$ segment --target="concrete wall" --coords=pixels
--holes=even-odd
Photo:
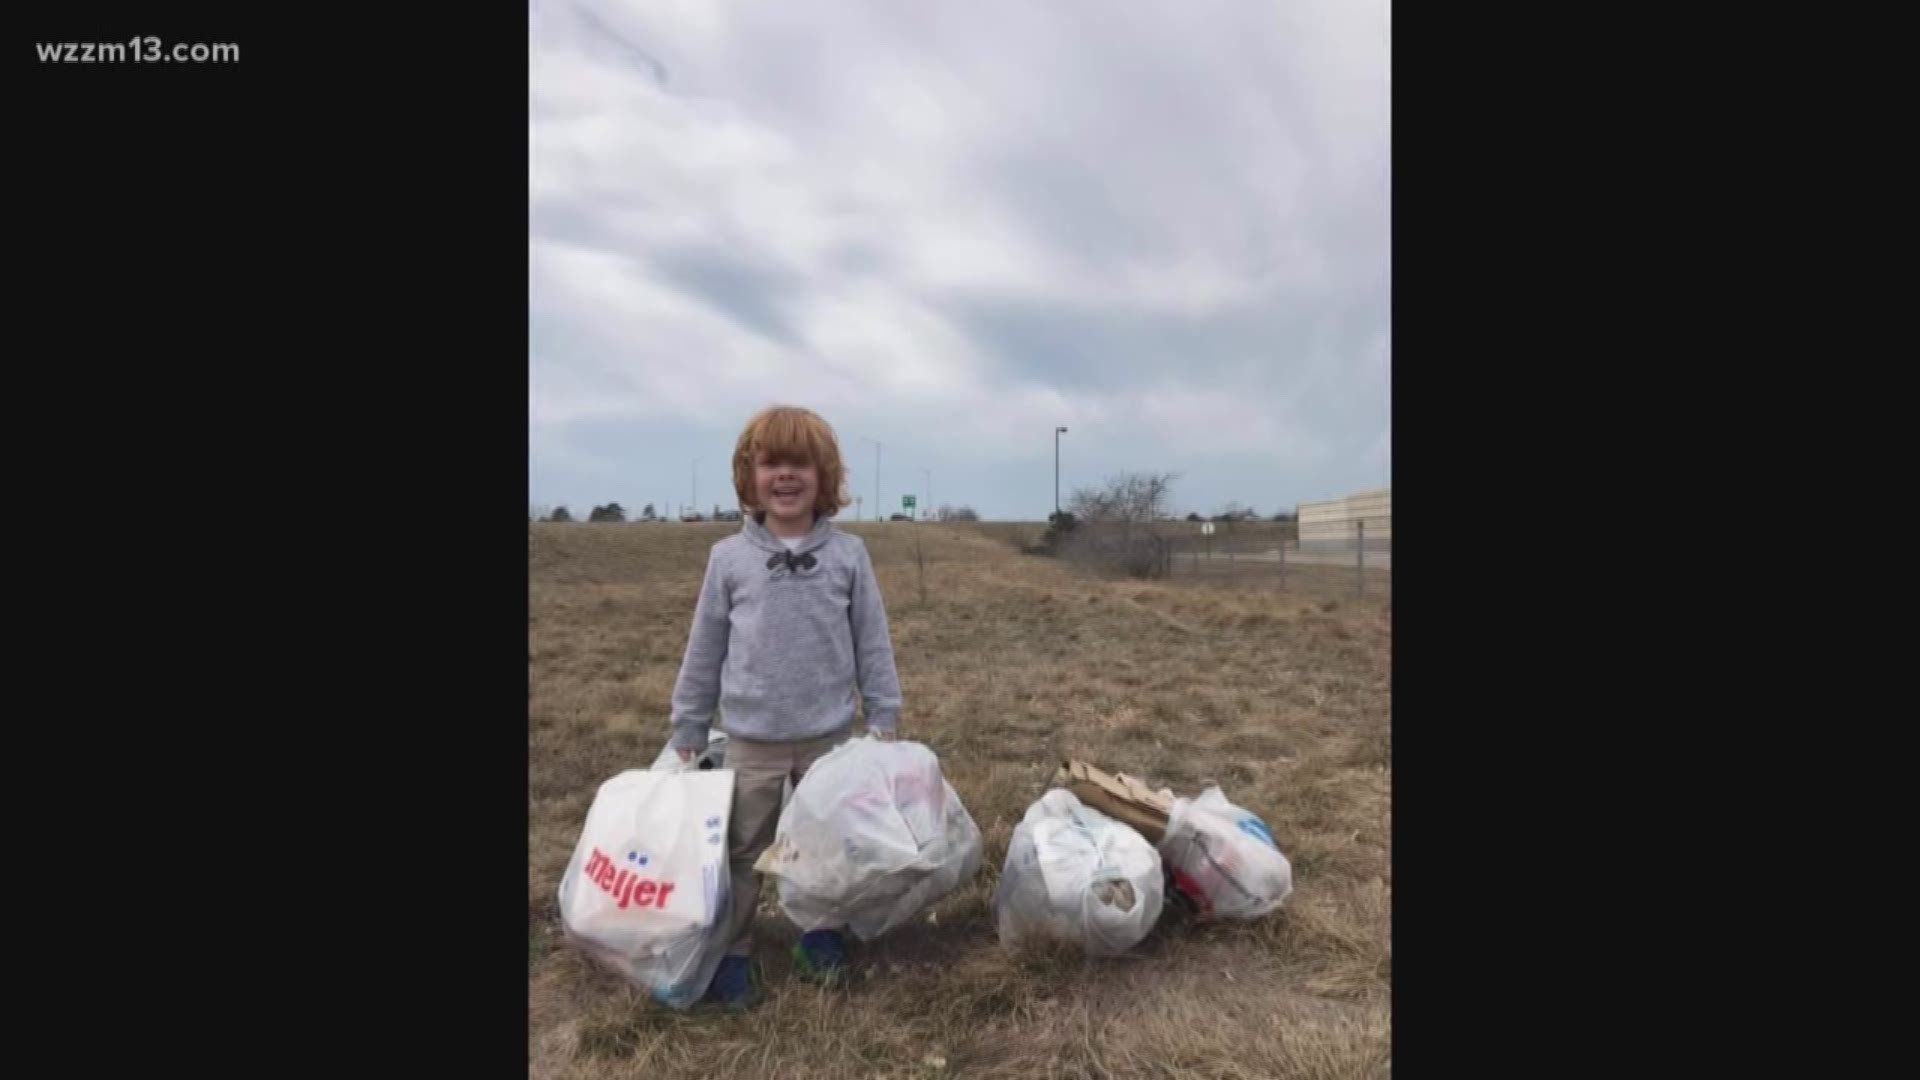
[[[1300,550],[1304,552],[1353,551],[1359,534],[1358,523],[1363,523],[1367,550],[1391,551],[1391,496],[1388,490],[1357,493],[1340,499],[1301,505],[1297,508]]]

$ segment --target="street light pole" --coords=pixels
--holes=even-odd
[[[1060,510],[1059,483],[1059,436],[1069,430],[1063,426],[1057,426],[1055,430],[1055,446],[1056,456],[1055,479],[1055,505],[1054,516],[1056,520],[1059,516]]]
[[[930,469],[923,468],[926,478],[926,484],[927,516],[931,517],[933,510],[933,501],[931,495],[931,476]]]
[[[690,463],[690,499],[689,508],[691,512],[697,513],[697,465],[699,459],[695,458]]]

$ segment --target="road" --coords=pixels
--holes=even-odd
[[[1352,568],[1357,563],[1354,553],[1306,553],[1289,550],[1286,554],[1286,564],[1293,565],[1331,566]],[[1278,562],[1280,555],[1278,549],[1269,549],[1262,551],[1236,551],[1230,555],[1222,550],[1210,554],[1204,550],[1198,552],[1199,561],[1217,563],[1230,562]],[[1391,553],[1368,551],[1365,557],[1366,569],[1391,569]],[[1191,565],[1196,556],[1193,551],[1182,551],[1174,556],[1177,561],[1184,561]]]

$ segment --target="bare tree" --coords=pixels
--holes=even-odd
[[[1157,578],[1165,574],[1170,546],[1153,525],[1169,517],[1166,508],[1175,473],[1132,473],[1109,478],[1101,487],[1076,489],[1068,503],[1069,509],[1049,532],[1054,549],[1069,561],[1138,578]]]

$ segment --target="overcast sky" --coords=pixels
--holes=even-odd
[[[1389,12],[1384,2],[886,0],[731,3],[718,0],[534,0],[531,6],[530,503],[681,508],[697,471],[699,506],[734,505],[725,464],[741,425],[758,407],[779,401],[817,409],[837,428],[866,517],[873,516],[876,440],[880,441],[880,502],[896,511],[905,492],[963,505],[994,519],[1042,520],[1053,504],[1054,426],[1070,428],[1060,441],[1062,493],[1129,469],[1174,471],[1176,509],[1213,511],[1234,500],[1263,512],[1390,484]]]

